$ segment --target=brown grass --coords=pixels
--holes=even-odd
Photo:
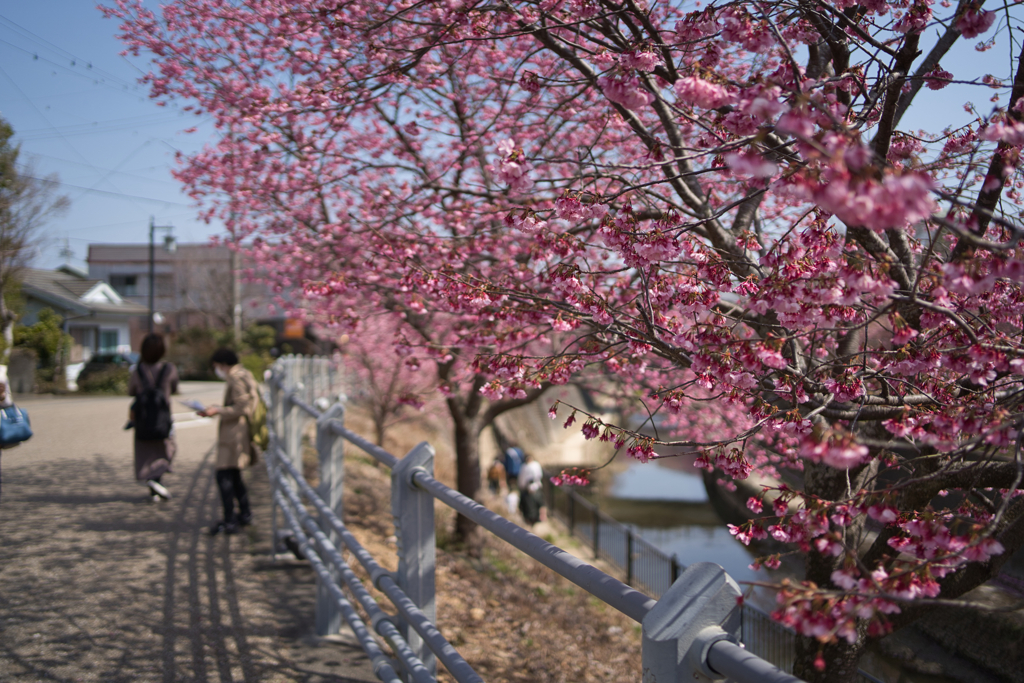
[[[437,621],[441,631],[486,681],[555,682],[639,681],[641,677],[640,632],[639,625],[488,533],[480,553],[470,554],[444,545],[455,516],[449,508],[438,503],[435,509],[438,527],[437,586]],[[392,570],[396,569],[394,529],[390,513],[390,472],[349,444],[345,459],[345,522],[359,540],[381,564]],[[388,451],[400,456],[425,439],[436,448],[435,477],[451,486],[454,482],[454,458],[443,430],[425,420],[417,420],[392,431],[384,446]],[[355,409],[346,414],[346,426],[360,434],[372,434],[368,420]],[[548,540],[573,552],[574,543],[554,530],[548,536]],[[385,610],[394,612],[384,595],[371,591]],[[438,680],[454,681],[443,669]]]

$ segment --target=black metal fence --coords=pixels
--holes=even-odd
[[[624,571],[626,583],[658,597],[665,593],[678,577],[682,567],[674,556],[669,556],[641,537],[630,527],[612,518],[570,487],[557,487],[545,476],[545,498],[549,513],[568,528],[570,534],[587,545],[593,553],[594,557],[606,560]]]
[[[675,581],[685,567],[673,556],[668,555],[638,535],[632,528],[610,517],[572,487],[555,486],[545,475],[545,499],[550,515],[566,526],[572,536],[581,541],[592,551],[594,557],[603,559],[618,567],[625,575],[625,583],[657,597],[662,596]],[[741,610],[742,642],[748,651],[773,664],[784,671],[792,673],[795,659],[795,632],[774,620],[758,607],[745,602]],[[859,671],[861,683],[880,683],[878,679],[863,671]]]

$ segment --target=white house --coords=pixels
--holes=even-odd
[[[148,315],[148,307],[123,299],[108,283],[98,279],[91,279],[84,273],[70,266],[64,266],[56,270],[25,269],[21,289],[25,300],[25,310],[19,322],[23,325],[36,324],[42,309],[49,308],[62,317],[64,329],[73,339],[68,369],[68,380],[71,385],[85,363],[98,354],[127,354],[131,352],[131,321]]]

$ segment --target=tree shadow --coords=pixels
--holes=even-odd
[[[0,682],[61,681],[145,682],[290,680],[312,683],[376,680],[360,647],[313,638],[315,583],[312,571],[303,563],[275,565],[270,558],[270,519],[269,488],[262,465],[247,472],[257,524],[234,536],[209,536],[206,529],[220,514],[213,472],[214,449],[199,457],[176,463],[171,500],[155,505],[140,495],[130,469],[101,454],[79,460],[5,464],[3,502],[0,519]]]

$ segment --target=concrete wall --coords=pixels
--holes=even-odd
[[[536,457],[543,466],[565,466],[588,467],[604,463],[613,454],[612,446],[606,442],[585,439],[580,429],[584,421],[583,416],[577,415],[576,423],[566,429],[562,426],[573,410],[568,406],[585,407],[585,399],[577,388],[570,386],[561,386],[550,389],[537,401],[499,416],[496,421],[499,430],[505,437]],[[498,454],[496,440],[492,431],[488,430],[481,438],[481,468],[484,473]],[[564,402],[558,406],[558,417],[553,421],[547,412],[556,401]]]

